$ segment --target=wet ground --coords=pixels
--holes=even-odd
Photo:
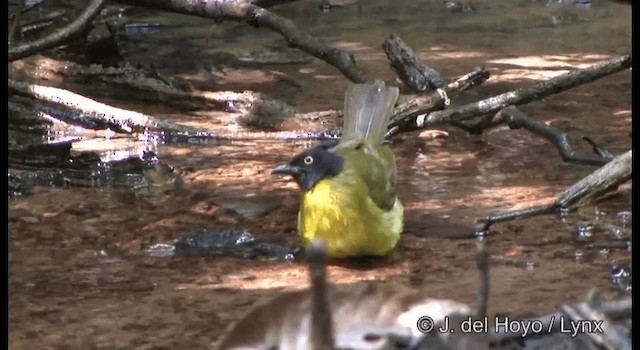
[[[222,142],[196,145],[135,146],[155,148],[160,159],[182,171],[184,183],[181,190],[166,195],[142,196],[122,190],[38,187],[33,194],[9,202],[9,332],[11,349],[140,349],[207,348],[256,301],[284,289],[306,287],[305,265],[258,258],[248,261],[218,256],[196,257],[151,257],[146,250],[157,243],[169,243],[197,230],[219,226],[240,226],[259,238],[294,246],[298,191],[290,180],[269,176],[270,169],[310,144],[274,142]],[[314,1],[302,1],[273,10],[292,19],[306,31],[352,53],[367,73],[393,83],[395,78],[380,47],[389,33],[396,32],[427,62],[448,77],[465,74],[475,66],[485,66],[493,73],[489,81],[457,102],[461,103],[524,86],[631,50],[631,8],[606,1],[593,1],[590,8],[525,1],[474,1],[475,13],[452,13],[439,1],[394,2],[378,0],[350,4],[322,14]],[[396,136],[393,148],[398,157],[399,195],[406,208],[406,228],[397,257],[365,268],[336,263],[328,268],[333,284],[368,280],[416,287],[430,296],[474,303],[479,279],[474,260],[476,240],[468,237],[478,216],[547,202],[594,169],[563,163],[555,149],[542,139],[523,131],[499,127],[478,137],[446,126],[446,135],[417,131]],[[611,267],[631,265],[627,249],[588,249],[584,242],[614,243],[630,222],[618,213],[631,210],[630,185],[605,201],[562,218],[551,215],[494,225],[485,242],[493,258],[489,313],[522,317],[552,312],[564,303],[583,299],[590,288],[599,287],[608,298],[619,295],[610,282]],[[135,20],[168,23],[158,34],[131,36],[125,48],[125,58],[150,64],[214,90],[255,90],[286,101],[303,112],[340,108],[347,82],[335,69],[317,60],[309,64],[244,68],[221,68],[225,74],[210,74],[215,64],[207,57],[214,52],[284,47],[283,39],[265,29],[256,29],[240,23],[220,23],[174,15],[154,15],[151,19],[140,16]],[[569,132],[578,152],[591,152],[578,139],[585,134],[616,155],[631,147],[631,73],[626,71],[522,107],[523,112]],[[182,113],[165,106],[114,98],[117,94],[105,93],[94,98],[208,130],[226,129],[224,113],[203,111]],[[74,145],[76,149],[119,148],[118,139],[95,139]],[[585,234],[586,223],[607,224],[598,226]]]

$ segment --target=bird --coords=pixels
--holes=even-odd
[[[404,208],[396,193],[397,167],[394,153],[384,142],[391,114],[399,95],[399,88],[383,84],[382,80],[369,83],[351,84],[345,93],[342,135],[338,142],[325,142],[297,154],[286,164],[277,166],[270,174],[291,175],[302,191],[297,225],[303,248],[317,241],[323,241],[327,247],[327,255],[331,258],[346,258],[364,256],[392,256],[404,227]]]

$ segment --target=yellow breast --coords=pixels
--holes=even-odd
[[[403,207],[400,201],[396,200],[391,210],[387,211],[381,209],[369,198],[366,186],[357,173],[349,169],[345,169],[340,175],[319,181],[314,188],[303,195],[298,221],[299,230],[305,245],[317,239],[322,239],[327,243],[328,256],[338,258],[367,255],[386,255],[394,249],[400,237],[403,227]]]

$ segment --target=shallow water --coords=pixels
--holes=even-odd
[[[206,348],[215,342],[228,324],[238,318],[253,302],[280,289],[305,287],[308,279],[303,264],[242,260],[217,256],[153,258],[145,250],[156,243],[171,243],[187,234],[217,225],[240,226],[258,238],[294,246],[298,191],[290,180],[269,176],[270,169],[311,144],[307,142],[229,142],[159,145],[92,134],[73,149],[102,151],[105,156],[126,149],[156,151],[161,160],[181,171],[185,185],[180,191],[158,196],[144,196],[118,189],[36,187],[35,194],[10,201],[9,222],[10,345],[12,349],[171,348]],[[395,1],[373,0],[319,12],[316,1],[300,1],[272,9],[293,20],[305,31],[354,54],[366,73],[393,83],[395,78],[380,46],[389,33],[397,32],[426,62],[449,78],[465,74],[477,65],[487,67],[493,75],[485,84],[453,102],[464,103],[522,86],[631,51],[631,8],[606,1],[593,1],[590,9],[532,1],[475,1],[473,13],[450,13],[440,1],[412,1],[399,5]],[[330,279],[337,284],[368,280],[419,287],[429,295],[474,303],[479,278],[475,268],[475,220],[484,215],[545,203],[594,169],[563,163],[557,151],[544,140],[525,131],[500,127],[478,136],[445,126],[448,137],[437,137],[419,131],[397,135],[392,146],[398,158],[399,195],[406,208],[406,231],[397,258],[364,270],[340,265],[329,266]],[[493,259],[489,313],[522,317],[554,311],[564,303],[583,299],[590,288],[599,287],[608,298],[622,293],[610,282],[613,266],[630,266],[630,252],[625,245],[631,223],[617,214],[631,209],[629,185],[612,199],[565,216],[549,215],[494,225],[485,240]],[[204,89],[255,90],[285,101],[303,112],[340,108],[347,82],[335,69],[317,60],[309,64],[238,68],[219,66],[210,58],[215,53],[285,48],[284,40],[268,30],[239,23],[220,23],[178,15],[136,11],[131,22],[161,23],[158,33],[134,33],[123,41],[124,57],[136,63],[151,64],[167,74],[177,74]],[[523,112],[567,131],[577,152],[592,152],[579,138],[585,134],[616,155],[630,148],[631,72],[625,71],[522,107]],[[168,106],[125,98],[127,94],[107,92],[95,99],[213,131],[238,127],[225,113],[210,111],[183,112]]]

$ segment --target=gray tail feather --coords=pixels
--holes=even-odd
[[[356,84],[352,85],[348,88],[345,96],[344,113],[344,122],[342,132],[343,139],[350,139],[355,138],[367,141],[372,144],[381,144],[386,133],[391,114],[399,95],[399,88],[392,86],[386,86],[382,81],[377,81],[372,84]]]

